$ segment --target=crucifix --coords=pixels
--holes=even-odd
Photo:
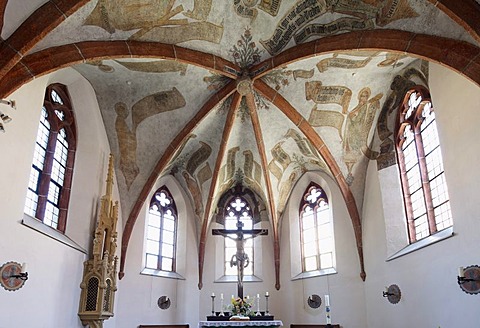
[[[237,266],[237,289],[238,297],[243,299],[243,284],[244,268],[248,266],[250,262],[247,252],[245,254],[244,245],[245,241],[260,235],[268,235],[268,229],[256,229],[244,230],[243,228],[244,224],[241,222],[241,218],[249,215],[249,208],[244,200],[239,197],[232,201],[227,209],[230,211],[230,217],[236,217],[237,221],[236,225],[237,229],[212,229],[212,235],[220,235],[226,238],[230,238],[236,242],[236,253],[231,257],[230,266]]]

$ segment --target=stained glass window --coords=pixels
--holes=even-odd
[[[335,255],[333,229],[328,200],[323,189],[316,184],[312,182],[307,188],[303,196],[300,208],[300,225],[302,264],[302,271],[306,272],[331,268],[335,267]]]
[[[406,210],[410,242],[415,242],[453,225],[447,186],[444,171],[442,155],[433,108],[428,91],[424,88],[418,87],[409,91],[406,96],[399,117],[399,127],[397,141],[397,151]]]
[[[63,232],[65,231],[67,212],[70,195],[76,141],[75,122],[70,100],[65,86],[55,83],[47,88],[41,114],[36,140],[24,211],[28,215],[38,218],[51,227]]]
[[[175,202],[167,188],[164,186],[157,190],[151,200],[147,221],[146,243],[145,254],[146,258],[145,267],[152,269],[173,272],[177,271],[175,262],[176,254],[177,217],[177,212]]]

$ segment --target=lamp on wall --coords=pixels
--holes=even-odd
[[[387,298],[390,303],[392,304],[396,304],[400,301],[401,297],[401,293],[400,289],[397,285],[393,284],[388,287],[385,287],[385,289],[383,292],[383,297]]]
[[[11,261],[13,262],[8,262],[4,264],[0,267],[0,283],[4,289],[9,291],[13,291],[17,290],[23,286],[25,282],[28,278],[28,273],[26,270],[26,263],[21,264]]]
[[[4,125],[12,121],[12,118],[0,111],[0,132],[5,132],[5,130]],[[16,109],[15,101],[11,100],[0,99],[0,104],[8,105],[9,106],[14,109]]]
[[[457,281],[461,289],[465,292],[469,294],[476,294],[480,293],[480,266],[476,265],[465,267],[459,267],[458,272]]]

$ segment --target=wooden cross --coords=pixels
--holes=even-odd
[[[238,297],[243,299],[243,276],[244,268],[248,265],[250,261],[247,255],[244,250],[244,244],[245,240],[261,235],[268,235],[268,229],[259,229],[243,230],[243,223],[240,221],[241,215],[237,215],[237,230],[229,229],[212,229],[212,235],[220,235],[233,240],[236,241],[236,254],[233,255],[229,265],[237,267],[237,283]],[[236,207],[232,204],[239,214],[241,207]],[[245,235],[250,235],[246,239]]]

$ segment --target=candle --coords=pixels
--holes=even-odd
[[[325,295],[325,306],[330,306],[329,295]]]
[[[215,295],[213,291],[211,296],[214,297],[215,297]]]
[[[223,300],[223,294],[222,292],[220,296],[221,300]]]
[[[384,289],[385,293],[388,293],[388,288],[389,287],[385,286],[385,291]]]
[[[232,300],[234,299],[234,295],[232,293],[232,298],[231,296]]]
[[[249,295],[248,296],[247,294],[246,299],[249,300]]]
[[[21,273],[26,273],[27,266],[28,265],[24,262],[21,267]]]
[[[261,298],[260,297],[258,293],[257,295],[257,299]]]
[[[460,278],[464,278],[465,276],[464,267],[459,267],[458,270],[458,275]]]
[[[269,292],[267,291],[266,290],[265,296],[268,297],[269,296]]]

